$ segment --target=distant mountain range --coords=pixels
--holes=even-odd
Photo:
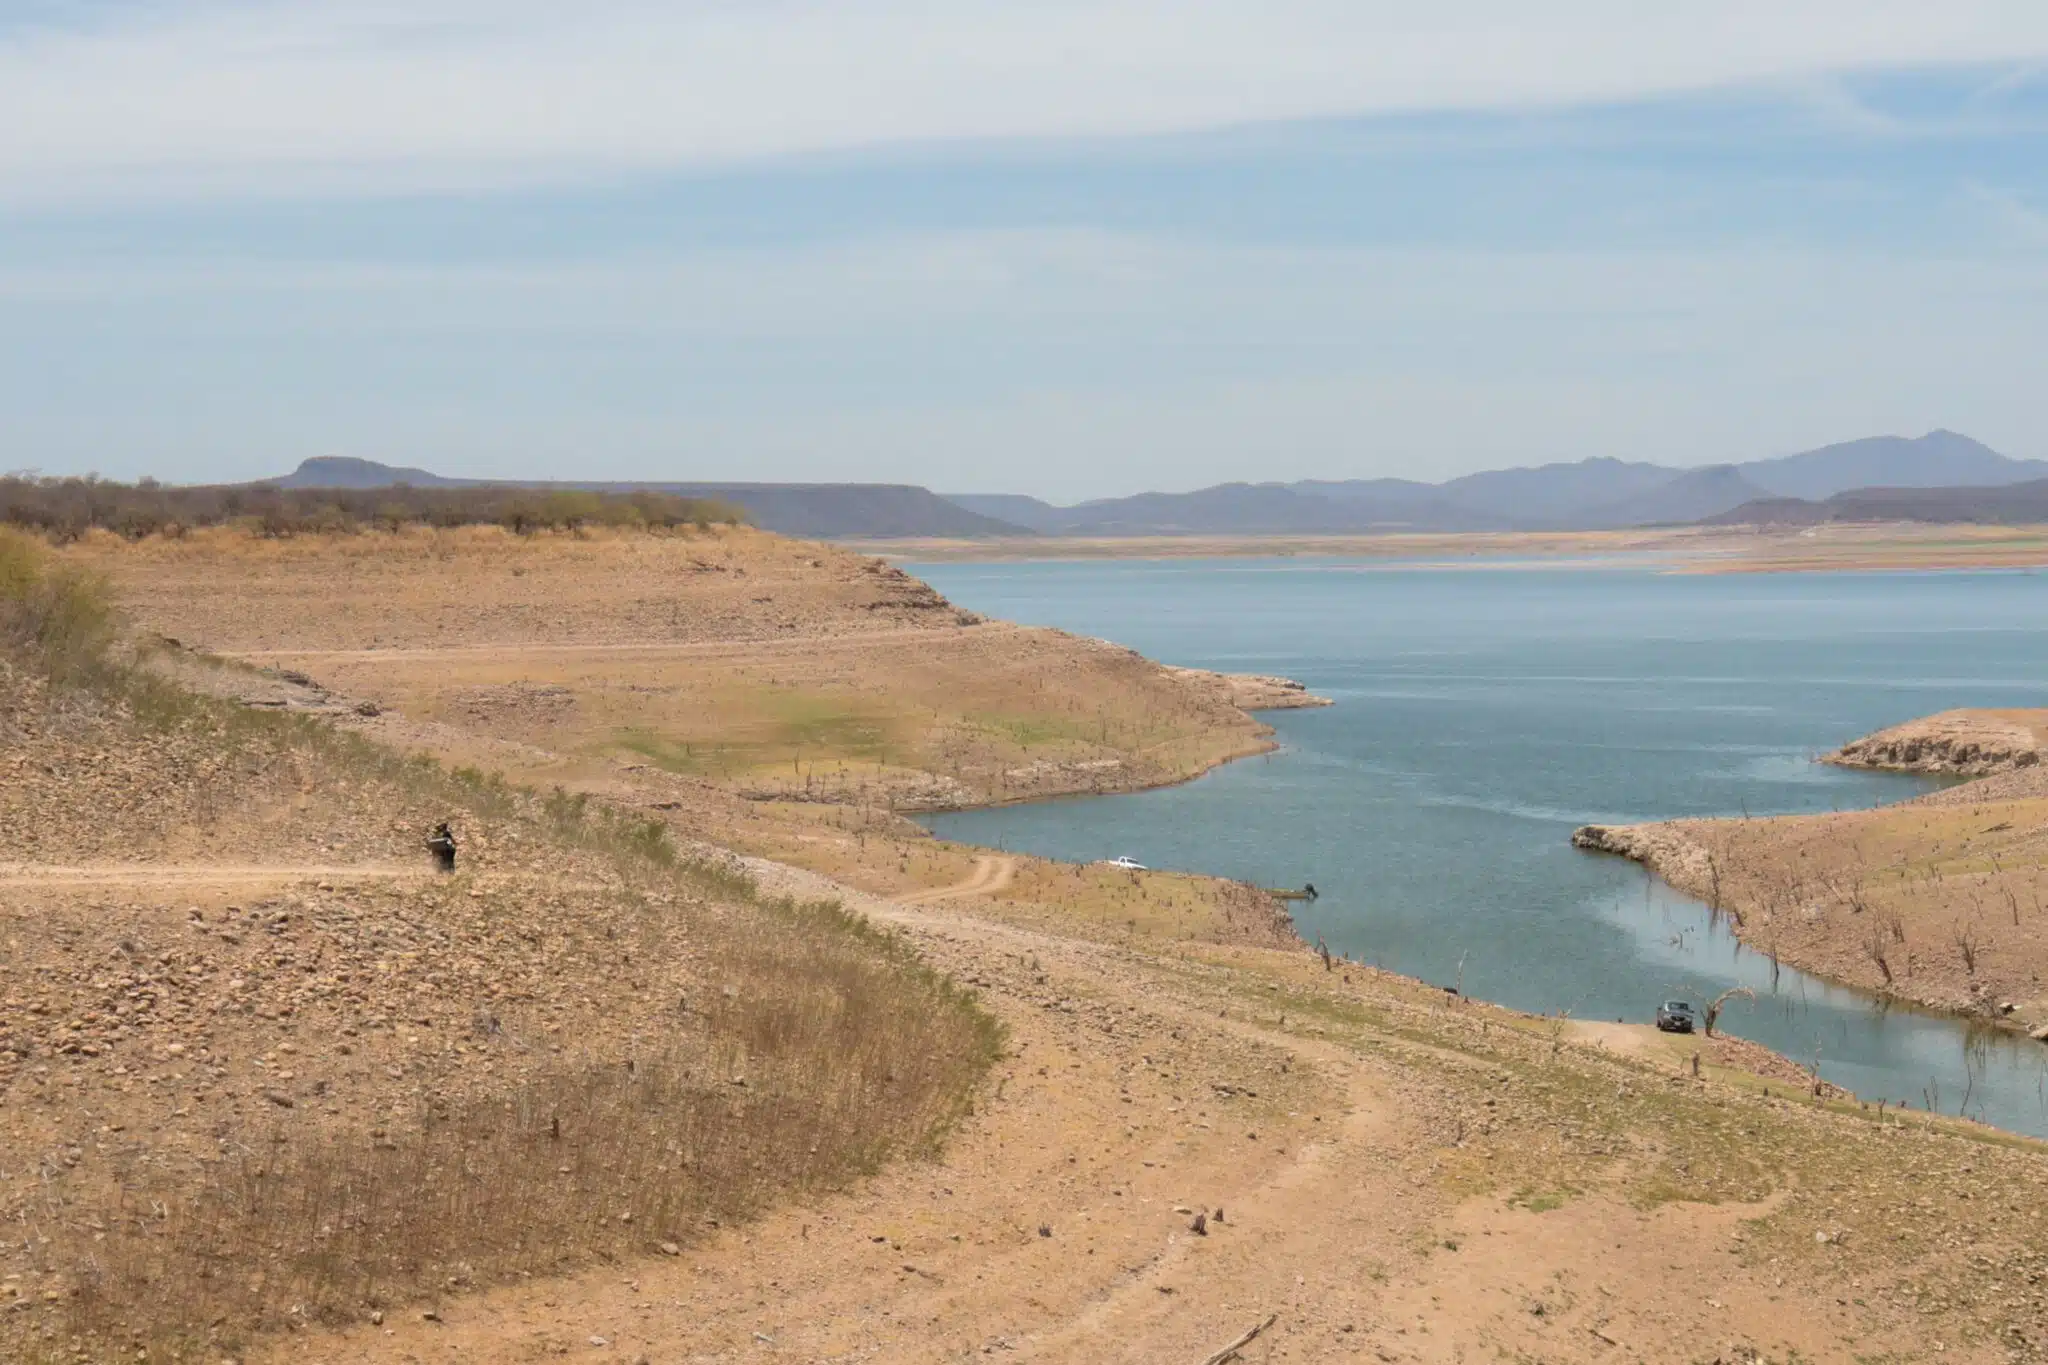
[[[1777,498],[1748,502],[1708,520],[1708,524],[1731,525],[1755,524],[1808,526],[1834,522],[1906,521],[1956,524],[2048,525],[2048,478],[2023,483],[1993,487],[1901,488],[1866,488],[1842,492],[1820,500]]]
[[[594,492],[654,491],[690,497],[715,498],[741,507],[755,525],[784,534],[812,538],[853,537],[902,538],[913,537],[986,538],[1032,534],[1027,528],[986,517],[917,486],[876,484],[806,484],[478,480],[450,478],[417,468],[396,467],[353,457],[322,457],[305,460],[292,474],[265,482],[285,488],[375,488],[405,484],[418,487],[512,486]]]
[[[1874,437],[1778,458],[1686,469],[1606,458],[1482,472],[1435,484],[1399,479],[1224,484],[1185,493],[1148,493],[1063,506],[1012,493],[940,495],[912,485],[468,480],[348,457],[313,458],[273,484],[298,488],[440,487],[498,485],[612,492],[648,490],[728,500],[765,529],[812,538],[994,538],[1039,535],[1077,536],[1327,534],[1403,531],[1593,530],[1676,524],[1770,522],[1805,525],[1832,520],[2048,521],[2048,461],[2012,459],[1953,431],[1935,431],[1919,438]]]
[[[1987,489],[2048,476],[2048,462],[2014,460],[1956,432],[1936,431],[1919,438],[1874,437],[1778,458],[1689,469],[1606,458],[1484,472],[1436,484],[1397,479],[1221,485],[1188,493],[1152,493],[1059,506],[1019,495],[947,495],[967,510],[1050,535],[1297,534],[1381,531],[1587,530],[1701,522],[1779,498],[1818,503],[1855,489]]]

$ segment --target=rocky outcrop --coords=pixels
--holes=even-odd
[[[1194,668],[1166,666],[1165,671],[1174,677],[1215,691],[1240,710],[1249,711],[1314,708],[1332,705],[1332,700],[1308,692],[1306,685],[1293,679],[1272,675],[1226,673]]]
[[[2044,747],[2048,747],[2048,711],[1992,711],[1956,710],[1909,722],[1851,742],[1821,760],[1839,766],[1965,777],[1978,777],[2036,766],[2042,762]]]
[[[1713,895],[1714,869],[1708,850],[1671,825],[1600,826],[1586,824],[1572,834],[1572,845],[1583,850],[1624,857],[1644,864],[1673,887],[1686,894],[1707,899]]]

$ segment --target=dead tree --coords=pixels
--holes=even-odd
[[[1965,966],[1967,976],[1974,977],[1980,943],[1975,924],[1968,924],[1958,921],[1952,930],[1952,939]]]
[[[1712,1038],[1721,1012],[1726,1002],[1737,995],[1755,1003],[1754,991],[1746,987],[1735,987],[1722,992],[1706,1008],[1704,1015],[1704,1032],[1707,1037]]]

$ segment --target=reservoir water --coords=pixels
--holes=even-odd
[[[1290,675],[1338,702],[1333,708],[1268,714],[1282,748],[1173,789],[932,816],[926,823],[943,837],[1078,861],[1128,854],[1150,865],[1286,886],[1313,880],[1322,898],[1294,909],[1303,934],[1357,958],[1527,1011],[1643,1022],[1662,998],[1701,1000],[1737,983],[1755,988],[1757,1003],[1731,1000],[1722,1027],[1785,1053],[1862,1096],[1968,1114],[1999,1126],[2048,1137],[2048,1047],[1832,987],[1745,949],[1705,911],[1625,861],[1573,851],[1567,838],[1577,824],[1845,809],[1903,799],[1927,788],[1919,779],[1830,769],[1812,756],[1874,729],[1954,706],[2048,706],[2048,577],[2022,572],[1679,576],[1639,562],[1571,566],[1471,563],[1453,567],[1293,558],[915,565],[912,570],[972,611],[1114,640],[1168,663]]]

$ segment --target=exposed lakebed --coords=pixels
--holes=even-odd
[[[1292,676],[1339,703],[1330,709],[1268,714],[1283,748],[1174,789],[937,815],[926,822],[947,838],[1083,861],[1125,853],[1149,864],[1285,886],[1314,881],[1322,898],[1294,908],[1304,936],[1367,961],[1525,1010],[1644,1022],[1661,998],[1705,999],[1734,984],[1755,987],[1758,1003],[1731,1002],[1723,1027],[1783,1052],[1864,1096],[1959,1111],[2015,1130],[2048,1135],[2048,1048],[1835,988],[1745,949],[1696,902],[1668,890],[1633,865],[1570,848],[1575,825],[1852,808],[1913,796],[1925,780],[1820,766],[1811,756],[1886,725],[1951,707],[2041,705],[2048,688],[2048,577],[2019,572],[1686,576],[1632,562],[1596,567],[1236,559],[921,565],[914,570],[966,609],[1116,640],[1168,663]]]

